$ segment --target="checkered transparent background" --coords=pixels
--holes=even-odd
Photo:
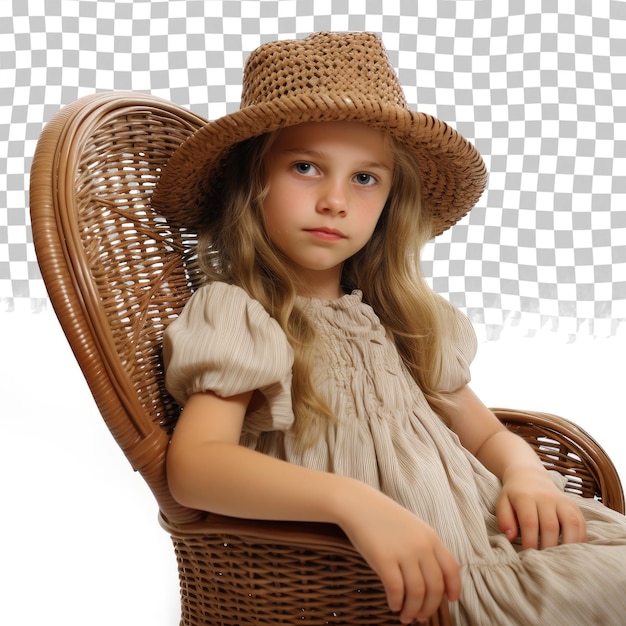
[[[0,311],[40,311],[49,306],[33,250],[28,213],[28,177],[32,156],[43,125],[61,106],[96,90],[132,90],[149,92],[182,104],[211,119],[238,108],[243,60],[262,41],[303,36],[315,30],[369,30],[381,33],[403,84],[410,105],[447,120],[478,146],[490,169],[489,189],[468,217],[425,249],[424,270],[436,290],[466,311],[486,338],[497,338],[504,328],[516,328],[528,336],[547,329],[574,337],[584,334],[609,337],[626,332],[626,4],[621,0],[253,0],[231,1],[133,0],[1,0],[0,5]]]

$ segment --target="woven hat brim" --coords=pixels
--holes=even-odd
[[[308,122],[351,121],[362,123],[390,134],[407,146],[414,156],[422,185],[423,203],[432,216],[432,236],[439,235],[458,221],[475,205],[485,188],[487,177],[486,166],[475,147],[448,124],[430,115],[400,107],[383,107],[378,103],[356,93],[333,97],[326,95],[283,98],[246,107],[204,125],[183,143],[171,157],[162,172],[152,200],[153,207],[175,225],[196,230],[206,221],[209,208],[220,202],[215,193],[224,156],[233,145],[262,134]]]

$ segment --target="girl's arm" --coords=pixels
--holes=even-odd
[[[225,399],[209,392],[192,395],[181,414],[172,438],[167,457],[167,473],[170,490],[175,499],[184,506],[231,516],[252,519],[307,521],[328,522],[335,508],[334,496],[344,485],[331,474],[312,472],[240,446],[239,441],[244,415],[251,396],[249,393]]]
[[[312,470],[282,461],[238,445],[244,416],[251,397],[249,393],[225,399],[207,392],[192,395],[179,418],[168,452],[167,472],[170,489],[175,499],[185,506],[231,516],[254,519],[326,522],[338,524],[380,578],[385,588],[390,609],[399,611],[402,623],[426,619],[435,612],[444,593],[453,602],[460,593],[460,577],[457,563],[431,527],[382,493],[357,480],[334,474]]]
[[[506,429],[495,416],[477,397],[468,386],[464,386],[452,395],[457,407],[449,412],[451,429],[459,436],[462,443],[483,465],[500,479],[503,486],[496,507],[496,513],[500,530],[513,542],[521,531],[523,548],[547,548],[562,543],[586,542],[586,523],[580,510],[573,501],[557,488],[534,451],[524,440]]]

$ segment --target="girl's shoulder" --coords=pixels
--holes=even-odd
[[[443,317],[444,325],[444,335],[451,341],[469,352],[475,352],[477,348],[477,341],[475,332],[472,323],[467,315],[454,305],[442,297],[440,299],[442,308],[445,312]]]
[[[163,354],[168,390],[182,404],[192,392],[210,389],[223,396],[234,395],[245,390],[258,389],[284,379],[289,375],[293,362],[293,351],[280,325],[268,314],[260,303],[249,296],[243,289],[229,284],[215,282],[203,286],[194,293],[179,316],[166,329],[163,344]]]
[[[440,379],[440,390],[445,391],[453,391],[470,382],[471,378],[470,366],[475,357],[478,346],[475,330],[469,318],[459,309],[440,296],[441,330],[440,344],[442,368]]]
[[[253,308],[255,305],[262,308],[259,302],[250,297],[245,290],[233,284],[216,281],[204,284],[193,293],[185,307],[184,311],[211,304],[214,308],[220,306],[224,303],[234,305],[240,308],[247,308],[250,304]]]
[[[287,342],[286,336],[278,323],[259,302],[251,297],[241,287],[223,282],[211,282],[199,288],[190,298],[177,320],[167,328],[171,333],[178,325],[193,328],[196,334],[209,333],[218,341],[228,343],[237,339],[244,342],[257,342],[265,340],[277,342]]]

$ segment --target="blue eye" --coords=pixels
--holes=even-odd
[[[365,173],[360,173],[355,175],[354,179],[358,185],[364,186],[368,186],[372,185],[376,183],[376,179],[372,175]]]
[[[294,168],[299,174],[304,175],[309,175],[314,173],[314,169],[313,164],[306,162],[295,163]]]

